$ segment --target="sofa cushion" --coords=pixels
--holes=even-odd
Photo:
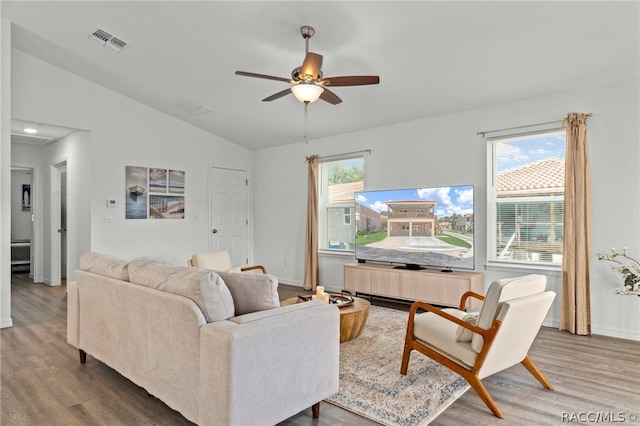
[[[193,300],[201,310],[207,322],[212,322],[229,319],[234,316],[234,301],[228,288],[220,276],[214,272],[201,269],[172,265],[147,258],[139,258],[131,261],[129,265],[130,280],[133,283],[179,295]]]
[[[429,312],[414,315],[414,336],[422,343],[440,352],[453,357],[469,366],[473,366],[478,354],[472,350],[470,341],[462,342],[458,340],[458,332],[461,327],[455,323],[433,313]],[[448,310],[449,313],[461,319],[464,313],[455,309]],[[456,311],[461,314],[453,313]]]
[[[100,275],[124,281],[129,281],[129,275],[128,268],[129,262],[112,256],[95,252],[89,252],[82,255],[79,260],[79,269]]]
[[[275,308],[280,306],[278,291],[278,281],[277,277],[267,274],[262,274],[223,272],[216,272],[224,281],[229,289],[233,298],[235,309],[235,315],[243,315],[249,313]]]

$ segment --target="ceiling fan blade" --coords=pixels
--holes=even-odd
[[[323,92],[320,96],[320,100],[321,99],[333,105],[335,105],[340,103],[343,101],[336,94],[329,90],[325,87]]]
[[[379,76],[341,76],[339,77],[331,77],[322,79],[321,82],[323,85],[334,86],[353,86],[364,85],[379,84],[380,79]]]
[[[280,98],[292,93],[291,88],[286,88],[288,89],[283,90],[264,99],[262,100],[265,102],[272,101]]]
[[[321,71],[323,56],[312,52],[308,52],[302,65],[301,70],[300,76],[303,77],[307,75],[312,76],[313,81],[314,80],[318,79]]]
[[[272,76],[261,74],[254,73],[241,71],[236,71],[235,74],[237,75],[250,77],[280,81],[290,83],[294,83],[289,79],[280,77]]]

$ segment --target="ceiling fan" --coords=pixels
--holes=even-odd
[[[314,27],[302,26],[300,32],[305,41],[305,58],[302,65],[294,69],[291,74],[291,78],[286,78],[254,73],[241,71],[235,71],[236,75],[280,81],[294,85],[262,100],[266,102],[272,101],[293,93],[297,99],[306,104],[313,102],[319,98],[333,105],[339,104],[343,100],[326,87],[353,86],[379,84],[379,76],[343,76],[323,78],[322,65],[323,56],[309,51],[309,40],[315,33]]]

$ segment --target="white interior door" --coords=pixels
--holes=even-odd
[[[50,165],[50,174],[51,178],[50,187],[50,253],[50,278],[49,285],[53,286],[57,286],[61,285],[61,240],[62,234],[61,211],[61,172],[60,168],[62,164]]]
[[[61,261],[60,265],[61,271],[61,279],[66,280],[67,276],[67,199],[67,181],[66,164],[59,168],[60,172],[60,216],[61,214],[60,223],[61,231],[60,235],[61,241],[60,249],[61,255]]]
[[[247,176],[246,171],[220,168],[211,168],[210,219],[210,247],[211,251],[225,250],[229,252],[235,266],[244,266],[248,264],[248,229],[247,206]]]

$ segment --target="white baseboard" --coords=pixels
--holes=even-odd
[[[602,336],[625,339],[629,340],[640,341],[640,331],[636,331],[635,333],[628,332],[631,330],[622,330],[614,328],[606,327],[600,327],[592,325],[592,334]],[[558,319],[547,319],[543,324],[543,326],[558,329],[560,327]]]
[[[13,325],[12,318],[7,318],[9,319],[2,319],[2,321],[0,321],[0,328],[5,328],[14,326]]]

